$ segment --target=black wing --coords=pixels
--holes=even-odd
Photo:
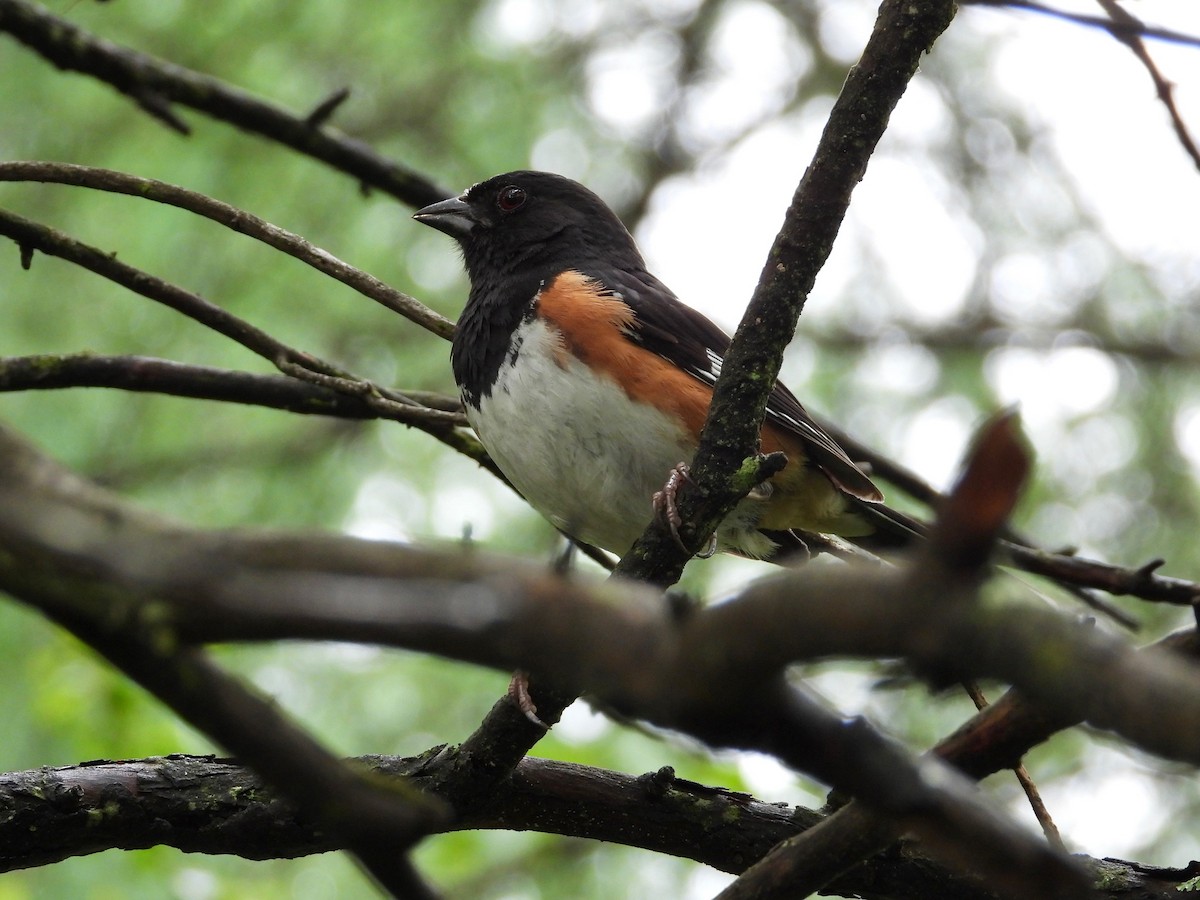
[[[635,321],[627,336],[633,341],[672,362],[706,384],[715,384],[731,339],[705,316],[682,303],[662,282],[644,271],[611,270],[603,272],[586,272],[621,296],[635,312]],[[843,491],[865,501],[881,501],[882,493],[837,444],[808,414],[790,390],[777,381],[769,395],[766,416],[767,421],[803,439],[811,460]]]

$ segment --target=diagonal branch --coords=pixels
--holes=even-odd
[[[449,339],[453,332],[453,323],[412,297],[393,288],[368,273],[349,265],[294,233],[287,231],[245,211],[207,196],[172,184],[110,170],[62,163],[44,162],[0,162],[0,181],[30,181],[64,184],[123,194],[169,205],[195,213],[262,242],[315,268],[444,339]]]
[[[203,298],[118,260],[115,256],[72,238],[59,231],[0,209],[0,234],[13,240],[20,248],[27,269],[34,251],[66,260],[125,287],[133,292],[162,304],[202,324],[275,364],[287,362],[310,367],[315,371],[337,376],[342,372],[289,347],[262,330]]]
[[[52,612],[50,616],[199,730],[233,752],[294,802],[300,812],[337,836],[373,877],[395,897],[422,900],[433,897],[400,849],[411,846],[444,819],[449,811],[433,798],[396,779],[382,784],[333,756],[271,703],[217,667],[200,649],[177,647],[173,634],[148,611],[115,609],[106,603],[84,603]]]
[[[35,250],[67,260],[115,282],[142,296],[163,304],[229,338],[267,360],[287,375],[316,383],[330,389],[360,397],[377,410],[413,424],[431,424],[430,433],[448,445],[480,460],[483,454],[476,441],[458,428],[462,420],[458,412],[427,408],[402,394],[376,385],[342,370],[332,364],[288,346],[257,327],[198,295],[120,261],[114,256],[48,227],[0,209],[0,234],[17,242],[27,267]]]
[[[1178,140],[1196,168],[1200,170],[1200,153],[1175,103],[1173,86],[1161,73],[1142,40],[1145,29],[1145,24],[1114,0],[1096,0],[1109,17],[1112,23],[1108,30],[1119,41],[1127,46],[1142,64],[1152,79],[1158,98],[1166,108]]]
[[[382,190],[414,208],[426,205],[453,194],[419,174],[381,156],[362,143],[323,127],[321,121],[292,113],[212,77],[104,40],[26,0],[0,0],[0,31],[7,32],[60,69],[80,72],[113,86],[173,128],[187,134],[187,126],[175,114],[170,104],[187,106],[246,131],[273,140],[349,174],[364,185]]]
[[[690,526],[683,528],[684,543],[695,553],[733,506],[762,478],[762,465],[754,463],[767,400],[807,295],[832,247],[855,186],[860,181],[893,110],[916,71],[920,59],[953,18],[953,2],[910,3],[886,0],[858,65],[853,68],[833,108],[812,161],[794,195],[753,296],[724,361],[692,470],[695,489],[687,485],[680,491],[680,515]],[[687,559],[663,525],[656,520],[617,568],[622,574],[665,585],[676,582]]]

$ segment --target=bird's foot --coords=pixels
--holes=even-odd
[[[678,490],[685,483],[692,483],[687,463],[680,462],[670,470],[662,489],[654,493],[652,500],[652,506],[655,513],[667,526],[672,537],[677,545],[686,552],[687,548],[683,543],[679,533],[682,520],[677,508],[676,502]]]
[[[537,708],[533,701],[529,691],[529,674],[522,670],[517,670],[512,676],[508,689],[508,695],[529,721],[547,731],[549,727],[537,716]]]
[[[667,526],[674,541],[684,552],[688,551],[681,538],[679,532],[682,520],[677,508],[676,501],[678,490],[685,482],[693,484],[687,463],[681,462],[671,469],[662,489],[652,496],[652,506],[656,515],[662,519]],[[695,555],[706,560],[717,552],[717,538],[714,533],[709,538],[704,549]]]

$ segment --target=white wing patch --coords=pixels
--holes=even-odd
[[[706,347],[705,351],[708,362],[708,368],[686,367],[689,373],[706,384],[711,385],[715,384],[722,371],[723,360],[722,356],[712,349]]]

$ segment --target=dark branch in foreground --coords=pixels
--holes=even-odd
[[[907,570],[815,568],[784,573],[749,586],[738,598],[677,620],[665,611],[656,593],[625,584],[602,587],[554,578],[540,568],[501,562],[482,553],[435,552],[338,536],[201,532],[149,517],[65,471],[4,431],[0,433],[0,540],[15,551],[0,560],[0,578],[9,590],[51,610],[89,603],[74,579],[103,580],[129,602],[150,599],[185,641],[220,641],[323,638],[407,647],[506,669],[524,666],[596,689],[622,708],[679,719],[681,701],[705,706],[710,696],[744,692],[765,674],[791,662],[834,655],[911,657],[921,669],[947,678],[996,676],[1013,682],[1056,714],[1090,720],[1164,756],[1200,764],[1200,689],[1195,672],[1163,657],[1141,663],[1125,641],[1039,606],[916,604]],[[1175,697],[1170,707],[1147,711],[1134,701],[1138,694]],[[941,598],[950,585],[934,582],[928,586]]]
[[[222,81],[102,39],[26,0],[0,0],[0,31],[7,32],[60,69],[78,71],[113,86],[169,126],[186,134],[189,128],[174,113],[171,103],[191,107],[217,119],[280,143],[350,175],[363,184],[383,191],[415,208],[443,199],[452,193],[415,172],[377,154],[366,145],[313,123],[306,115],[293,114]]]
[[[986,454],[961,485],[963,515],[990,509],[988,518],[948,519],[946,545],[933,532],[930,560],[907,571],[800,571],[762,582],[732,601],[677,621],[664,613],[656,597],[628,585],[595,589],[475,554],[429,554],[398,546],[347,539],[191,532],[146,518],[12,441],[5,441],[5,463],[0,469],[0,543],[11,551],[0,563],[0,585],[57,617],[113,615],[95,604],[97,572],[112,574],[104,595],[133,609],[149,601],[157,624],[187,642],[304,637],[389,643],[509,669],[519,667],[548,675],[553,683],[581,685],[621,711],[697,734],[711,743],[764,749],[839,786],[932,840],[926,847],[952,851],[957,839],[973,834],[967,845],[1000,849],[1008,873],[1019,870],[1042,883],[1065,874],[1039,842],[1037,851],[995,823],[943,775],[924,774],[862,722],[843,722],[777,682],[777,673],[791,661],[839,654],[908,656],[920,670],[946,678],[988,673],[1015,681],[1054,717],[1087,718],[1168,757],[1200,760],[1200,693],[1195,672],[1159,655],[1142,660],[1123,642],[1036,608],[978,606],[970,600],[981,556],[976,546],[1001,528],[1022,468],[1007,461],[1011,440],[1002,429],[977,450]],[[1179,698],[1149,718],[1136,699],[1147,692]],[[1008,486],[990,475],[1012,469]]]
[[[252,859],[292,858],[338,849],[337,844],[297,815],[292,804],[278,798],[247,770],[230,760],[174,754],[170,757],[41,769],[0,775],[0,871],[48,864],[71,857],[115,848],[133,850],[166,844],[186,852],[235,855]],[[474,810],[444,827],[448,830],[495,828],[537,831],[630,845],[700,862],[725,872],[739,873],[779,842],[809,831],[824,819],[823,814],[673,778],[669,771],[639,777],[567,763],[527,758]],[[996,895],[976,879],[955,875],[925,857],[910,842],[859,865],[830,884],[831,891],[868,900],[920,897],[924,900],[995,900]],[[1111,887],[1091,893],[1092,900],[1166,900],[1200,869],[1154,869],[1117,860],[1089,861]],[[366,757],[359,761],[382,775],[405,777],[427,790],[452,751],[436,748],[414,758]]]
[[[448,816],[448,808],[399,778],[383,786],[329,753],[306,731],[290,721],[277,706],[216,666],[201,649],[179,646],[150,614],[121,615],[120,609],[110,609],[108,618],[86,604],[78,608],[43,611],[188,722],[246,761],[295,803],[309,821],[337,836],[377,882],[395,897],[429,900],[434,896],[421,880],[404,852]]]

